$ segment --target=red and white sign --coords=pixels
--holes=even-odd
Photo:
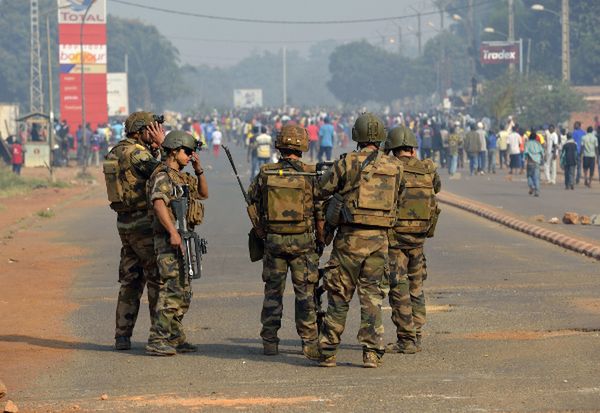
[[[65,119],[73,132],[82,122],[82,79],[85,99],[85,122],[90,124],[93,130],[100,123],[106,123],[108,119],[107,100],[107,87],[106,0],[57,0],[58,8],[59,55],[60,73],[60,118]]]
[[[520,60],[519,49],[519,44],[516,42],[482,42],[480,49],[480,58],[481,64],[487,65],[488,64],[504,64],[511,63],[518,64]]]

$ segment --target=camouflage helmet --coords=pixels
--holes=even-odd
[[[386,138],[385,130],[383,122],[376,116],[370,113],[364,113],[356,119],[352,132],[352,140],[359,142],[383,142]]]
[[[129,115],[125,122],[125,130],[126,134],[134,133],[140,131],[142,128],[147,126],[154,122],[154,114],[151,112],[145,112],[141,111],[139,112],[135,112]]]
[[[284,125],[281,129],[277,136],[275,143],[275,147],[278,149],[288,149],[297,150],[303,152],[308,152],[309,140],[308,133],[303,127],[295,125]]]
[[[387,138],[385,144],[385,150],[388,151],[400,147],[411,147],[415,148],[418,147],[417,139],[414,134],[410,129],[406,127],[401,125],[392,129],[388,132]]]
[[[197,143],[193,136],[186,132],[182,131],[175,130],[168,133],[166,136],[162,146],[164,148],[173,150],[181,147],[188,148],[194,151],[197,147]]]

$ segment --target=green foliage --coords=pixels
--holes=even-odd
[[[0,169],[0,198],[14,195],[23,194],[35,189],[51,187],[54,188],[64,188],[70,186],[65,181],[58,181],[53,183],[47,180],[20,176],[13,173],[10,168],[2,166]]]
[[[176,101],[175,109],[186,111],[191,108],[198,109],[215,107],[231,107],[234,89],[258,88],[263,90],[263,101],[266,106],[276,106],[281,105],[283,92],[282,87],[282,52],[274,52],[255,53],[231,67],[217,68],[206,66],[193,67],[189,66],[183,66],[183,76],[185,83],[189,85],[189,92]],[[335,42],[327,41],[315,44],[310,50],[307,58],[294,51],[288,51],[287,60],[288,105],[332,105],[336,103],[335,98],[327,89],[325,84],[329,77],[328,66],[329,53],[335,48]]]
[[[350,105],[359,105],[369,101],[388,104],[395,100],[419,94],[425,95],[435,91],[435,74],[433,66],[425,60],[418,59],[412,60],[371,45],[365,41],[346,44],[337,48],[331,53],[329,67],[331,78],[327,85],[330,91],[341,101]]]
[[[155,26],[147,25],[135,20],[125,19],[113,16],[109,16],[107,20],[108,66],[109,72],[124,71],[125,54],[128,54],[128,70],[130,105],[132,111],[138,109],[159,111],[165,108],[165,103],[174,100],[186,90],[181,74],[178,51],[170,41],[160,34]]]
[[[38,211],[36,214],[38,216],[42,218],[51,218],[55,216],[55,211],[50,208],[46,208],[46,209]]]
[[[176,48],[152,26],[145,25],[139,22],[109,16],[107,25],[108,49],[108,71],[124,71],[124,54],[129,54],[129,87],[132,109],[143,108],[150,110],[160,110],[170,100],[182,93],[184,88],[178,61],[178,53]],[[0,78],[0,102],[18,102],[23,113],[29,111],[30,44],[29,0],[0,0]],[[59,109],[58,67],[58,45],[56,4],[56,0],[39,0],[40,20],[40,35],[43,89],[46,94],[48,90],[47,67],[47,48],[45,18],[45,13],[49,11],[50,41],[54,88],[54,108]],[[49,105],[46,97],[45,106]]]
[[[585,108],[585,103],[582,97],[566,84],[543,75],[531,75],[527,77],[517,74],[512,75],[508,74],[484,83],[483,92],[479,98],[477,109],[480,114],[491,115],[497,122],[511,114],[516,115],[518,123],[526,127],[540,125],[551,122],[556,123],[568,120],[571,113]]]

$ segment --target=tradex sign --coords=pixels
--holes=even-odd
[[[494,64],[511,63],[518,64],[520,59],[519,50],[519,42],[482,42],[480,49],[480,58],[481,64]]]

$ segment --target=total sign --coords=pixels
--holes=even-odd
[[[85,24],[106,24],[106,0],[58,0],[58,20],[59,24],[79,24],[81,23],[86,12],[89,7],[85,20]]]
[[[520,59],[519,52],[519,44],[515,42],[482,42],[480,49],[480,58],[481,64],[494,64],[511,63],[518,64]]]

